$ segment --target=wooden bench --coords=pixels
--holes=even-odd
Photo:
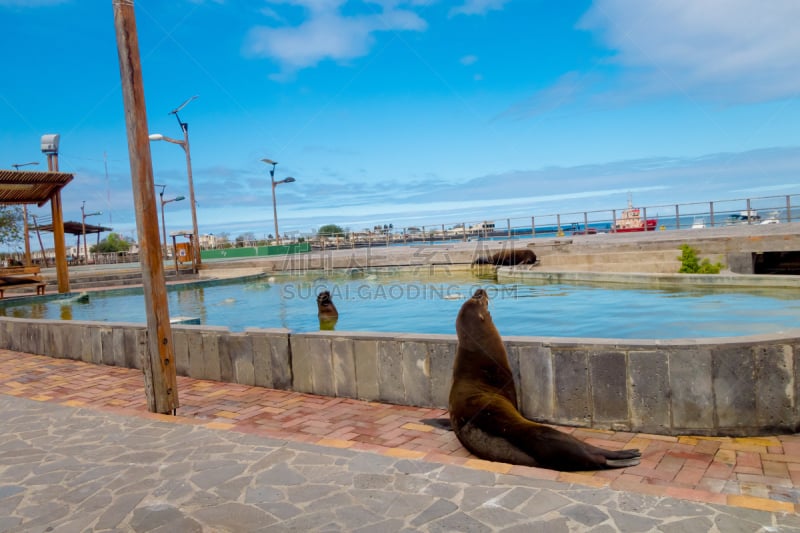
[[[37,266],[31,266],[29,267],[6,267],[0,268],[0,299],[4,298],[4,290],[11,287],[22,287],[32,285],[36,287],[36,295],[45,295],[46,284],[39,275],[41,269]]]
[[[29,283],[20,283],[11,285],[17,287],[22,286],[35,285],[36,289],[36,295],[45,295],[46,283],[42,282],[31,282]],[[6,285],[0,285],[0,299],[4,299],[4,290],[10,286]]]

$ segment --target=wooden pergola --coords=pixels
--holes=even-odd
[[[50,201],[51,208],[58,287],[59,294],[70,292],[65,240],[61,191],[68,183],[72,181],[74,176],[69,173],[46,171],[25,171],[0,169],[0,205],[25,205],[34,204],[41,208]]]
[[[97,239],[97,245],[100,241],[100,234],[106,232],[110,232],[114,229],[105,226],[88,224],[84,224],[78,221],[63,221],[64,234],[69,234],[77,237],[76,247],[80,250],[81,244],[81,238],[85,233],[87,242],[90,235],[95,234]],[[48,224],[38,225],[35,229],[41,232],[54,232],[54,225],[52,223]]]

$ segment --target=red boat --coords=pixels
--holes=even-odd
[[[616,220],[612,231],[617,233],[645,231],[655,231],[657,224],[657,219],[652,219],[642,220],[639,208],[633,207],[630,199],[628,199],[628,209],[623,210],[620,218]]]

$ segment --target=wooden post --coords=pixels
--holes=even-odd
[[[175,364],[164,271],[160,241],[147,120],[133,0],[113,0],[115,26],[128,139],[131,174],[138,233],[140,241],[140,258],[147,319],[147,341],[142,361],[145,377],[145,390],[149,411],[158,413],[173,414],[179,405]]]
[[[70,293],[68,265],[67,265],[64,227],[63,222],[63,213],[60,190],[50,198],[55,257],[55,263],[58,288],[58,293]],[[58,153],[47,153],[48,170],[52,172],[58,172]]]

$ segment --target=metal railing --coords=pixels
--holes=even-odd
[[[740,224],[777,224],[800,220],[800,195],[781,195],[716,201],[646,206],[631,206],[607,210],[581,211],[489,220],[456,222],[368,231],[349,231],[337,234],[318,234],[306,236],[313,249],[335,249],[408,244],[450,242],[454,241],[522,239],[601,233],[616,233],[635,231],[662,231],[710,228]],[[638,210],[638,219],[632,218],[632,209]]]

